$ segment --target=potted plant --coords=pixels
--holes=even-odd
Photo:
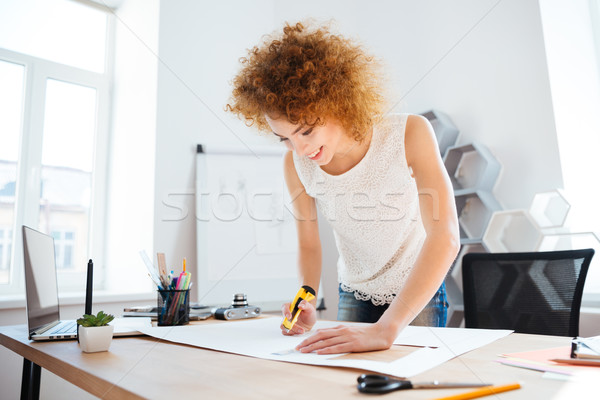
[[[79,343],[82,351],[90,353],[93,352],[107,351],[109,348],[111,343],[114,327],[114,326],[108,324],[114,319],[114,315],[106,314],[102,311],[99,311],[97,315],[84,314],[82,318],[77,319],[77,323],[79,326],[78,333]]]

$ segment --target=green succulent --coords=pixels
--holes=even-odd
[[[90,327],[105,326],[109,324],[114,318],[114,316],[110,314],[106,314],[102,311],[99,311],[97,315],[90,314],[86,314],[81,318],[77,319],[77,324],[86,327]]]

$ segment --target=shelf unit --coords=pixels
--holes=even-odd
[[[459,222],[461,244],[474,244],[481,243],[486,228],[493,213],[501,209],[500,205],[492,194],[486,191],[478,190],[473,191],[460,191],[455,193],[455,198],[456,206]]]
[[[491,190],[495,184],[500,172],[501,168],[500,164],[486,147],[478,143],[473,143],[465,145],[448,147],[444,157],[444,164],[451,180],[454,190],[458,192],[465,190],[470,191],[480,189]]]
[[[540,251],[553,251],[589,248],[600,249],[600,240],[594,232],[580,232],[576,233],[555,233],[543,235],[539,248]]]
[[[434,130],[440,151],[440,154],[443,156],[448,148],[454,145],[459,135],[459,131],[449,117],[445,114],[436,110],[432,110],[421,114],[429,120]]]
[[[491,252],[526,252],[537,251],[542,241],[543,235],[539,227],[527,210],[510,210],[495,212],[492,216],[483,237],[483,242],[486,248]]]
[[[464,317],[463,306],[461,265],[464,254],[471,252],[488,252],[483,242],[483,237],[493,213],[502,208],[491,192],[500,173],[501,165],[484,145],[477,143],[456,146],[459,131],[447,115],[437,110],[433,110],[422,114],[431,122],[436,136],[440,152],[443,157],[444,164],[452,183],[459,223],[461,249],[448,274],[445,281],[450,307],[448,311],[447,326],[454,327],[462,326]]]
[[[552,190],[552,191],[537,193],[533,199],[529,211],[531,215],[541,229],[550,228],[555,228],[563,226],[569,212],[571,205],[566,199],[561,190]]]

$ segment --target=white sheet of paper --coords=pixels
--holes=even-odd
[[[265,359],[306,364],[355,368],[402,377],[410,377],[432,368],[459,355],[490,343],[510,334],[510,330],[495,330],[423,327],[408,326],[399,335],[394,344],[418,346],[426,346],[392,362],[349,359],[336,359],[340,354],[330,355],[306,354],[293,350],[310,332],[300,336],[283,336],[280,330],[281,318],[262,318],[256,319],[215,324],[144,328],[139,330],[150,336],[173,342]],[[340,325],[357,325],[350,323],[342,323],[334,321],[318,321],[313,330],[329,328]]]
[[[152,322],[150,317],[129,317],[127,318],[114,318],[109,324],[114,326],[113,336],[121,336],[140,335],[141,330],[145,328],[152,328]]]

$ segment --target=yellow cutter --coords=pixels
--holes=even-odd
[[[289,332],[297,321],[301,311],[302,311],[299,307],[300,303],[304,300],[309,301],[315,298],[315,291],[310,286],[304,285],[300,289],[297,293],[294,299],[290,305],[290,311],[292,315],[291,321],[284,317],[283,325]]]

